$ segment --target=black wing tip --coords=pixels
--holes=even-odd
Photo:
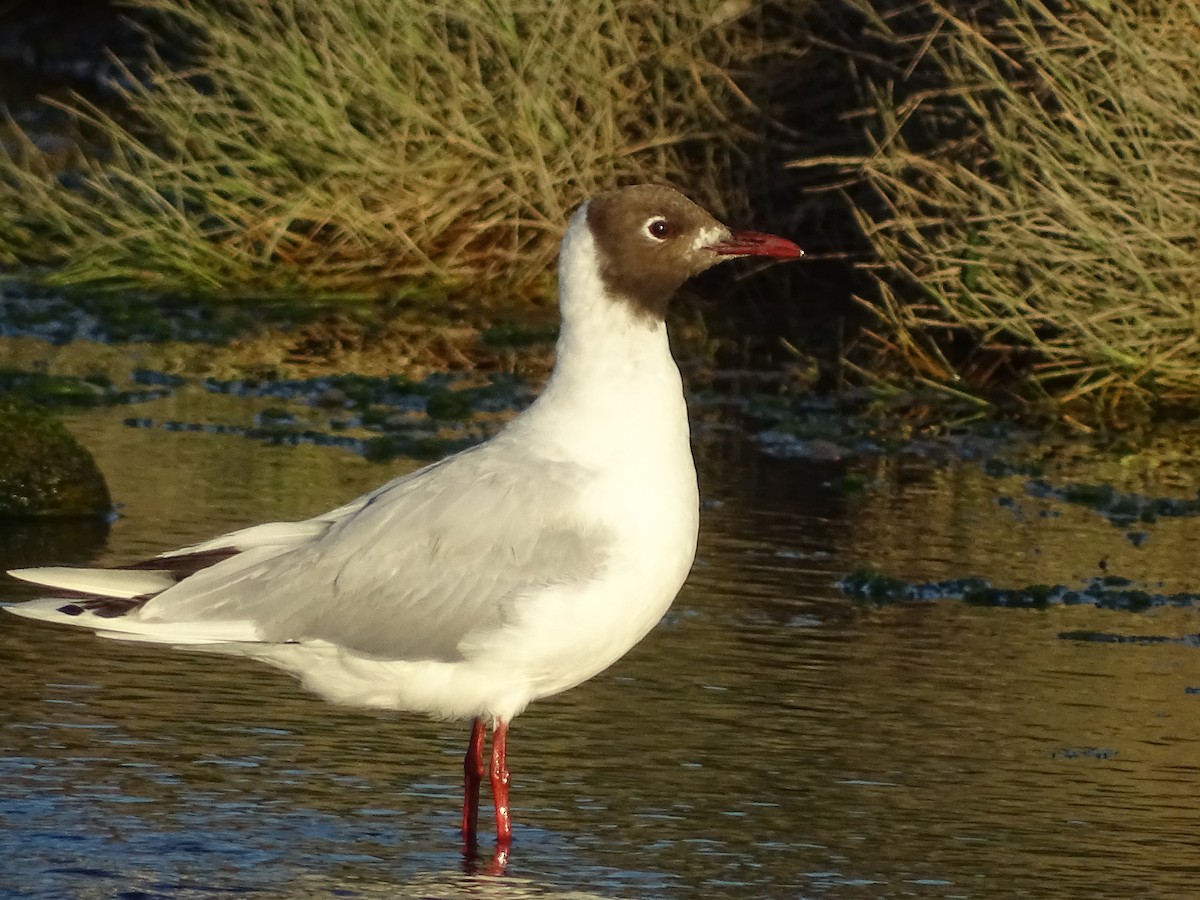
[[[178,582],[209,567],[238,555],[243,551],[235,547],[222,547],[190,553],[154,557],[130,564],[112,567],[119,570],[140,571],[162,571],[171,574]]]
[[[122,617],[144,605],[154,595],[143,595],[138,597],[128,598],[98,597],[94,596],[69,603],[58,608],[58,612],[68,616],[77,617],[87,612],[92,613],[100,618],[110,619]]]

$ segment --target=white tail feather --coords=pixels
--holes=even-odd
[[[142,621],[136,614],[114,617],[103,617],[70,600],[46,598],[1,607],[4,611],[27,618],[91,629],[101,636],[130,641],[179,645],[225,643],[259,642],[263,638],[251,621],[173,622]],[[82,610],[74,614],[63,612],[63,608]]]

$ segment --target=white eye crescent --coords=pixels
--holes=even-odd
[[[667,219],[662,216],[654,216],[647,220],[643,227],[643,231],[650,237],[655,240],[660,242],[664,241],[671,235],[673,230]]]

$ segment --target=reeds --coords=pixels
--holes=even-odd
[[[866,119],[874,150],[861,158],[841,162],[864,180],[872,192],[857,203],[858,218],[877,258],[871,263],[878,294],[867,302],[878,316],[875,365],[898,362],[916,377],[959,390],[987,393],[1004,386],[1026,399],[1041,397],[1086,409],[1089,416],[1121,415],[1131,404],[1149,407],[1200,400],[1200,2],[1192,0],[1060,4],[1033,0],[1008,0],[958,5],[929,1],[901,5],[877,0],[844,0],[867,24],[873,56],[855,60],[871,99]]]
[[[139,0],[155,17],[157,38],[191,43],[194,59],[188,67],[151,60],[148,74],[127,74],[116,113],[79,101],[69,106],[85,142],[65,166],[49,163],[34,141],[10,123],[0,156],[0,266],[45,266],[43,280],[51,285],[211,296],[297,294],[378,297],[432,283],[443,288],[504,272],[509,289],[527,287],[546,272],[570,208],[597,190],[630,180],[675,180],[688,185],[702,201],[715,201],[722,175],[753,137],[743,124],[755,115],[728,70],[767,51],[765,41],[737,20],[744,9],[720,0],[683,0],[654,4],[622,0],[593,3],[545,3],[534,0],[333,0],[280,0],[270,3],[212,3],[205,0]]]

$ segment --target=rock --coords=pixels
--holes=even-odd
[[[112,502],[106,483],[92,456],[57,419],[12,397],[0,395],[0,518],[27,517],[62,517],[85,516],[106,517],[112,512]]]

